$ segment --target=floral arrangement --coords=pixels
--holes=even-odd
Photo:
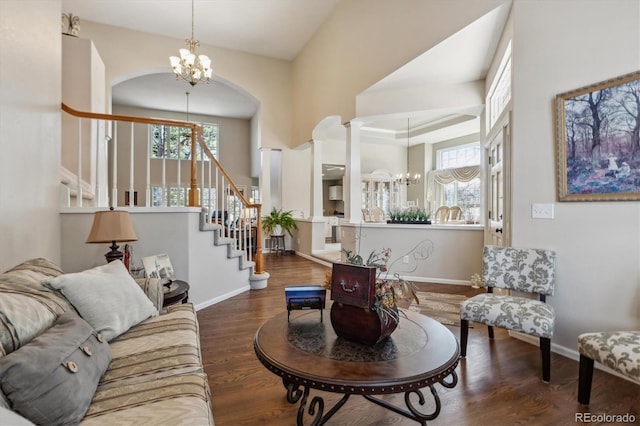
[[[354,265],[360,265],[374,267],[377,269],[375,285],[375,302],[373,309],[379,312],[384,321],[388,321],[390,318],[399,321],[399,315],[396,307],[397,302],[409,295],[416,303],[420,303],[416,293],[417,289],[413,283],[402,279],[398,273],[389,278],[388,264],[391,254],[391,249],[387,248],[383,248],[380,252],[372,251],[366,261],[358,254],[343,248],[341,252],[345,253],[347,262]]]

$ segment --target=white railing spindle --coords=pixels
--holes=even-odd
[[[112,124],[113,130],[112,151],[113,155],[112,162],[112,193],[110,205],[116,207],[117,207],[118,179],[117,173],[118,159],[118,145],[117,141],[118,129],[118,123],[114,121]]]
[[[147,138],[146,151],[147,152],[146,159],[146,166],[145,199],[145,206],[150,208],[151,204],[151,175],[150,171],[151,167],[151,126],[147,126],[149,134]]]
[[[135,154],[134,150],[135,142],[135,123],[131,122],[130,145],[130,164],[129,177],[130,175],[129,184],[129,201],[128,206],[133,206],[134,204],[135,193],[134,178],[134,172]]]
[[[82,207],[83,198],[82,189],[82,118],[79,118],[78,123],[78,143],[77,156],[78,154],[77,163],[77,180],[76,203],[77,207]]]

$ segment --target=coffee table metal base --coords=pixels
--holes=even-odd
[[[438,417],[441,409],[441,402],[436,389],[433,385],[428,385],[433,398],[435,407],[433,412],[427,414],[418,409],[411,399],[412,394],[417,395],[417,401],[421,407],[427,402],[421,388],[405,392],[405,403],[408,409],[401,408],[386,401],[367,394],[361,395],[366,399],[371,402],[406,417],[418,422],[422,425],[426,425],[428,421],[433,420]],[[312,398],[308,408],[308,414],[313,417],[311,425],[323,425],[346,403],[352,394],[347,393],[324,415],[324,399],[320,396],[315,396]],[[301,386],[293,383],[287,383],[283,378],[283,383],[287,391],[287,401],[293,404],[300,402],[297,417],[297,425],[304,425],[304,420],[305,412],[310,391],[310,386],[305,386],[300,390]],[[457,382],[457,376],[454,370],[450,373],[451,381],[447,383],[444,378],[438,382],[443,386],[447,388],[452,388],[456,386]]]
[[[281,378],[287,393],[288,403],[299,404],[296,423],[301,426],[306,418],[311,425],[323,425],[340,410],[352,395],[361,395],[371,402],[424,425],[439,416],[442,406],[435,385],[439,383],[446,388],[455,388],[458,379],[455,372],[460,356],[459,345],[452,332],[435,320],[417,313],[402,310],[400,324],[394,333],[387,339],[373,346],[362,345],[336,336],[332,326],[306,311],[297,311],[288,318],[289,312],[280,313],[264,323],[257,332],[254,341],[254,348],[258,359],[267,369]],[[318,391],[344,395],[329,409],[322,395],[311,395],[312,388]],[[397,406],[376,396],[386,394],[404,394],[404,406]],[[431,398],[426,391],[427,387],[431,393]]]

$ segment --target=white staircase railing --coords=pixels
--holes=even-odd
[[[219,225],[223,236],[231,239],[235,249],[246,252],[247,259],[255,262],[255,274],[263,274],[261,215],[261,204],[249,202],[243,189],[238,187],[213,155],[202,139],[202,127],[195,123],[182,121],[76,111],[63,103],[62,110],[77,121],[77,170],[67,170],[61,179],[63,183],[75,175],[76,187],[75,207],[83,207],[83,191],[95,194],[108,194],[101,203],[100,197],[94,197],[94,207],[171,207],[184,206],[201,207],[205,213],[208,223]],[[151,158],[150,125],[161,125],[181,128],[190,133],[190,150],[188,158],[183,159]],[[87,146],[83,138],[82,129],[85,121],[90,121],[90,128],[102,129],[90,137],[97,147],[105,146],[108,154],[98,158],[104,158],[105,165],[96,160],[95,168],[105,168],[109,173],[97,174],[93,186],[82,180],[83,161],[82,148]],[[104,141],[99,140],[102,131]]]

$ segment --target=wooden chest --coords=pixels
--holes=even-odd
[[[375,290],[376,268],[374,267],[346,264],[338,263],[334,263],[332,271],[331,290],[331,299],[339,303],[364,308],[370,308],[374,305],[375,299]]]

